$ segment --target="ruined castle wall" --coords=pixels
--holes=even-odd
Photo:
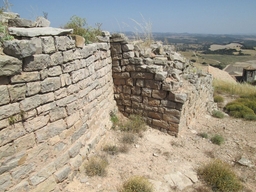
[[[114,93],[118,108],[124,115],[128,116],[132,114],[137,114],[142,115],[150,126],[173,135],[177,136],[182,126],[189,126],[195,118],[207,112],[211,112],[214,103],[212,95],[213,91],[212,86],[212,77],[208,74],[197,73],[185,58],[175,52],[169,52],[167,55],[161,54],[159,48],[155,48],[156,56],[152,51],[142,53],[142,49],[135,49],[134,45],[130,44],[124,36],[120,35],[116,35],[111,37],[111,51],[113,63],[113,69]]]
[[[5,45],[4,52],[11,56],[1,55],[0,90],[0,191],[50,191],[58,188],[58,184],[73,177],[90,151],[102,136],[107,128],[111,127],[109,114],[115,107],[113,92],[112,65],[109,41],[97,43],[77,48],[73,39],[68,36],[46,36],[20,39],[11,41]]]

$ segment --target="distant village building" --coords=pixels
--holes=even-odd
[[[251,66],[252,65],[248,66],[245,68],[243,68],[243,81],[251,83],[254,83],[256,80],[256,68]]]
[[[254,60],[255,61],[239,62],[234,63],[236,64],[231,64],[225,67],[223,70],[227,72],[235,79],[239,82],[245,82],[252,83],[256,82],[256,61]]]

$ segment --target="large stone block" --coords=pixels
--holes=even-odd
[[[61,83],[61,87],[63,87],[67,85],[67,86],[71,84],[72,83],[71,76],[68,74],[62,74],[61,76],[60,74]]]
[[[113,73],[113,78],[129,78],[130,76],[129,72],[124,72],[120,73]]]
[[[152,124],[155,126],[166,129],[170,129],[168,128],[170,127],[166,121],[153,119]]]
[[[79,81],[84,79],[89,76],[89,71],[86,69],[79,69],[81,70],[73,71],[71,74],[72,82],[75,83]]]
[[[70,167],[66,165],[67,166],[65,166],[59,170],[54,173],[54,175],[56,179],[57,183],[64,181],[68,176],[71,171],[71,168]]]
[[[131,51],[135,50],[134,49],[134,45],[132,44],[125,44],[123,45],[122,46],[122,50],[126,52]]]
[[[153,79],[154,78],[154,74],[150,73],[138,72],[131,72],[131,76],[132,78],[143,79]]]
[[[55,97],[54,98],[54,94],[55,93],[51,92],[46,94],[41,94],[40,97],[41,104],[49,103],[50,102],[54,101]]]
[[[73,50],[70,50],[63,52],[63,59],[64,63],[69,62],[75,59],[74,51]]]
[[[148,111],[148,116],[151,118],[155,119],[162,120],[163,116],[163,114],[155,112],[150,111],[149,113]]]
[[[18,184],[13,187],[8,191],[12,192],[16,192],[25,191],[29,191],[30,187],[28,182],[25,180],[22,181]]]
[[[132,89],[132,94],[136,95],[140,95],[142,93],[141,88],[142,87],[133,86]]]
[[[40,80],[40,73],[36,71],[37,72],[21,72],[21,74],[17,74],[17,75],[11,77],[11,83],[25,83],[29,82],[36,81]]]
[[[27,83],[26,86],[27,86],[26,89],[26,96],[31,96],[36,94],[40,92],[41,88],[41,83],[39,82],[30,82],[32,83]]]
[[[54,190],[57,185],[56,181],[55,180],[54,176],[52,176],[50,177],[38,185],[37,186],[35,189],[31,190],[31,192],[50,192]]]
[[[83,161],[83,157],[82,159],[81,155],[78,155],[74,158],[70,159],[70,164],[72,169],[75,170],[79,170],[79,168],[81,165]]]
[[[67,36],[55,36],[56,49],[60,51],[64,51],[70,49],[75,48],[75,41],[71,38]]]
[[[6,173],[1,175],[0,176],[0,191],[8,191],[8,188],[11,187],[12,183],[12,182],[11,178],[12,180],[10,173]]]
[[[31,185],[35,186],[39,184],[40,183],[41,183],[51,176],[51,174],[52,174],[56,171],[55,164],[53,163],[51,163],[47,165],[42,169],[34,175],[29,178],[29,181]]]
[[[63,119],[59,120],[55,122],[49,124],[43,128],[42,128],[39,130],[35,132],[38,144],[39,143],[40,143],[55,136],[60,134],[61,132],[65,130],[67,126]]]
[[[21,37],[31,37],[48,36],[53,36],[64,35],[72,33],[73,29],[64,29],[48,27],[43,27],[27,28],[23,28],[9,27],[8,29],[10,34],[13,35]]]
[[[63,58],[62,52],[55,52],[57,53],[53,53],[51,56],[51,59],[52,61],[49,66],[62,65],[64,61]]]
[[[3,119],[8,118],[13,115],[18,114],[20,111],[19,107],[19,103],[15,103],[6,105],[0,107],[0,120]]]
[[[20,109],[23,111],[28,111],[37,107],[41,104],[41,100],[40,95],[34,95],[34,96],[26,98],[20,102]]]
[[[164,81],[165,80],[167,76],[167,72],[165,71],[161,71],[163,72],[157,72],[155,75],[155,80],[162,81]]]
[[[46,54],[55,52],[56,50],[55,46],[54,39],[53,37],[41,37],[42,43],[42,49],[43,53],[47,53]]]
[[[66,111],[64,107],[57,107],[53,109],[50,111],[50,121],[53,122],[60,119],[65,118],[67,115]]]
[[[62,106],[67,106],[67,104],[71,103],[77,100],[77,99],[74,95],[70,95],[68,96],[56,101],[57,106],[64,107]]]
[[[168,108],[175,109],[176,107],[176,102],[171,101],[167,100],[161,100],[161,104],[166,107]]]
[[[71,146],[73,147],[70,147],[70,149],[68,151],[70,158],[73,158],[78,155],[80,150],[82,146],[81,142],[76,142],[76,143]]]
[[[48,76],[52,77],[56,76],[60,76],[58,75],[62,74],[62,70],[60,66],[55,66],[48,69]]]
[[[29,57],[24,58],[24,63],[23,70],[26,71],[35,71],[44,69],[49,65],[51,65],[51,61],[52,62],[49,55],[43,54],[38,54],[40,55],[36,55]]]
[[[54,92],[54,95],[56,100],[66,97],[68,95],[67,90],[66,88],[61,88],[63,89],[60,89]]]
[[[32,56],[37,53],[38,49],[41,49],[41,47],[42,46],[37,44],[36,40],[11,40],[13,41],[8,41],[4,42],[4,50],[3,50],[5,54],[16,57],[21,59],[23,58]],[[41,46],[39,47],[37,46]]]
[[[6,85],[0,85],[0,105],[3,105],[9,103],[10,99],[8,90]]]
[[[34,133],[29,133],[31,134],[27,134],[21,137],[14,141],[14,145],[16,150],[16,152],[20,152],[24,150],[26,150],[35,146],[36,142],[35,141],[35,137]]]
[[[9,158],[5,159],[4,163],[3,161],[0,168],[0,175],[6,172],[10,172],[11,169],[12,171],[15,167],[20,166],[24,164],[26,160],[28,155],[26,153],[22,152],[21,153],[17,153],[13,156],[12,156]]]
[[[164,113],[167,115],[170,115],[175,117],[179,119],[181,115],[181,112],[179,110],[173,109],[164,108],[165,113],[164,111]]]
[[[62,52],[57,52],[55,53],[54,53],[50,56],[52,61],[49,66],[52,66],[59,65],[63,64],[64,60],[63,57]]]
[[[0,68],[1,68],[0,72],[0,76],[10,76],[20,73],[22,69],[22,61],[16,58],[5,55],[0,55]]]
[[[48,78],[41,82],[41,92],[44,93],[54,91],[60,88],[61,86],[60,78],[58,77],[51,77],[53,78]]]
[[[158,99],[165,99],[167,95],[167,92],[162,90],[153,90],[152,93],[152,97]]]
[[[180,121],[180,119],[174,116],[168,114],[164,114],[163,117],[163,119],[169,123],[173,122],[171,123],[177,123],[177,125]]]
[[[161,87],[161,83],[162,84],[160,81],[150,80],[146,80],[145,83],[145,87],[147,88],[154,89],[158,89],[158,91]]]
[[[24,123],[24,128],[25,128],[27,132],[31,132],[39,129],[43,127],[48,123],[50,118],[49,115],[44,116],[42,115],[39,116],[30,120],[28,120],[25,122]]]
[[[20,181],[28,176],[30,172],[31,173],[35,168],[35,165],[31,164],[26,164],[22,166],[19,166],[13,170],[11,174],[14,181],[15,179],[16,183],[18,181]]]
[[[79,126],[75,132],[71,135],[71,142],[73,143],[81,137],[83,136],[87,129],[87,125],[84,123],[83,125]],[[76,124],[75,125],[77,128]]]
[[[8,22],[8,26],[11,27],[18,27],[31,28],[35,26],[35,22],[33,22],[33,21],[21,18],[16,18],[12,19],[9,19]]]
[[[7,143],[9,143],[9,142],[18,138],[26,134],[26,132],[22,124],[23,123],[17,123],[13,125],[11,125],[8,127],[0,131],[1,138],[0,139],[0,146],[2,146]]]
[[[133,58],[134,56],[134,52],[132,51],[128,51],[130,52],[124,52],[123,54],[123,58],[126,59]]]
[[[77,35],[71,35],[72,39],[75,40],[75,44],[77,48],[83,48],[85,45],[85,41],[84,37]]]
[[[8,119],[2,119],[4,120],[0,120],[0,130],[3,128],[7,127],[9,124],[9,123]],[[1,159],[1,158],[0,157],[0,159]]]
[[[12,102],[20,101],[21,100],[25,99],[26,89],[26,84],[24,83],[22,84],[9,85],[8,87],[10,95],[10,98]]]

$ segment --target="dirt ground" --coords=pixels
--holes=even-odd
[[[132,176],[137,175],[146,177],[153,185],[156,192],[168,192],[176,191],[191,192],[202,191],[204,184],[198,177],[196,173],[197,168],[213,159],[220,159],[230,164],[239,177],[243,182],[246,192],[252,191],[256,191],[256,123],[228,117],[219,119],[206,115],[195,121],[193,125],[181,128],[179,135],[177,138],[151,128],[149,128],[143,133],[143,137],[139,138],[135,144],[130,145],[128,153],[120,153],[116,155],[109,155],[102,151],[103,146],[107,144],[113,144],[120,147],[121,132],[109,130],[106,135],[98,145],[92,155],[103,154],[107,155],[109,164],[107,168],[107,176],[103,177],[95,176],[90,178],[82,171],[75,177],[73,181],[66,185],[63,191],[70,192],[76,192],[80,191],[93,192],[117,192],[119,188],[125,180]],[[218,145],[211,143],[210,139],[205,139],[199,136],[198,133],[207,133],[210,137],[216,134],[222,135],[225,140],[224,144]],[[243,157],[250,161],[252,165],[248,166],[240,165],[237,161]]]

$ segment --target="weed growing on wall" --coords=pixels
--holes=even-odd
[[[0,41],[1,45],[4,41],[12,40],[15,38],[13,36],[9,35],[9,33],[7,29],[7,26],[5,25],[1,22],[0,23]]]
[[[95,42],[99,41],[97,39],[97,36],[99,36],[102,34],[101,25],[103,24],[98,23],[97,22],[96,27],[92,27],[88,25],[85,18],[83,18],[79,17],[75,15],[71,17],[69,22],[63,27],[65,28],[69,28],[73,29],[73,33],[76,35],[79,35],[85,38],[85,42],[86,44]]]

